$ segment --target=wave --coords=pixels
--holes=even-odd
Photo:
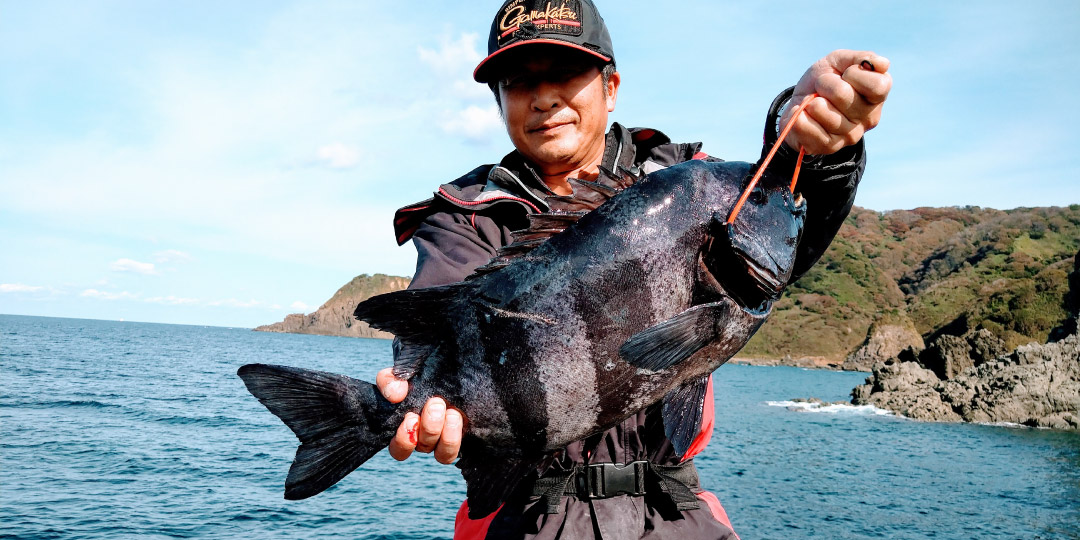
[[[802,412],[833,414],[873,415],[886,416],[892,416],[893,412],[870,405],[854,405],[843,403],[831,403],[804,401],[765,401],[766,405],[777,407],[784,407],[790,410]]]
[[[8,401],[0,402],[0,407],[27,408],[109,408],[122,408],[121,405],[106,403],[94,400],[63,400],[41,401],[14,401]]]

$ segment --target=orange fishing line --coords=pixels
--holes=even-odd
[[[796,109],[787,125],[782,131],[771,149],[731,211],[726,223],[730,225],[736,218],[739,212],[770,162],[788,134],[795,124],[797,119],[812,99],[819,96],[816,92],[807,96]],[[805,151],[804,147],[800,144],[799,156],[796,163],[790,189],[793,191],[797,181]]]

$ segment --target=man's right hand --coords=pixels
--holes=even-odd
[[[436,460],[445,464],[450,464],[457,458],[461,444],[464,421],[463,415],[456,409],[448,407],[445,401],[439,397],[432,397],[426,403],[420,414],[408,412],[390,443],[388,449],[391,456],[395,459],[401,461],[406,459],[415,451],[426,453],[434,452]],[[394,376],[391,367],[377,372],[376,384],[383,396],[392,403],[398,403],[404,400],[409,390],[408,382]]]

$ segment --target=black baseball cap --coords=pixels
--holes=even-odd
[[[525,45],[538,44],[560,45],[576,49],[594,56],[606,63],[614,60],[613,49],[608,29],[591,0],[508,0],[498,11],[491,27],[488,45],[488,55],[475,68],[473,76],[477,82],[490,82],[497,77],[497,57],[508,50]]]

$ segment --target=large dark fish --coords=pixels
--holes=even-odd
[[[327,489],[387,445],[407,411],[419,411],[430,396],[439,395],[463,412],[468,422],[459,465],[467,482],[471,518],[494,512],[517,483],[569,443],[610,428],[632,414],[661,400],[665,432],[681,456],[691,444],[700,423],[708,375],[742,348],[768,316],[791,276],[806,206],[795,200],[785,180],[765,175],[732,225],[725,222],[753,167],[750,163],[691,161],[652,173],[637,182],[634,174],[603,171],[598,182],[573,181],[575,196],[549,198],[552,212],[530,216],[531,225],[474,277],[453,285],[389,293],[361,302],[354,314],[374,327],[394,333],[401,341],[394,374],[410,380],[410,393],[400,406],[385,401],[374,385],[344,376],[280,366],[246,365],[238,371],[250,391],[293,430],[302,443],[286,480],[286,499],[303,499]]]

